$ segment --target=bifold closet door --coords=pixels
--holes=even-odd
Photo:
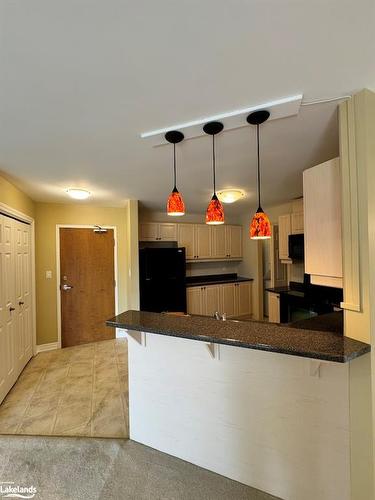
[[[15,312],[17,316],[17,330],[15,350],[16,350],[16,360],[19,373],[21,372],[32,356],[32,318],[31,313],[32,309],[31,300],[31,247],[30,240],[31,236],[30,225],[21,222],[14,221],[14,243],[15,265]]]
[[[31,284],[31,258],[30,249],[31,235],[30,226],[14,220],[0,214],[0,402],[3,400],[32,355],[32,327]]]

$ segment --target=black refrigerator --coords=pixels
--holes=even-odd
[[[139,253],[140,281],[140,311],[159,312],[186,312],[186,286],[185,282],[186,274],[185,248],[140,248]]]

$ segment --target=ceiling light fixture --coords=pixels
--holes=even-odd
[[[66,192],[71,198],[79,200],[83,200],[88,198],[91,194],[89,191],[83,189],[77,188],[70,188],[66,190]]]
[[[219,133],[223,130],[224,126],[221,122],[214,121],[208,123],[204,125],[203,130],[205,133],[212,136],[212,156],[213,178],[213,195],[207,209],[206,214],[206,224],[215,225],[224,224],[224,210],[222,205],[216,194],[216,168],[215,145],[215,135]]]
[[[250,224],[250,239],[269,239],[271,236],[271,225],[268,217],[264,212],[261,206],[261,190],[260,167],[260,136],[259,132],[260,124],[264,123],[269,118],[270,114],[268,110],[261,110],[250,114],[247,118],[248,123],[252,125],[256,125],[257,137],[257,173],[258,195],[258,208]]]
[[[239,189],[223,189],[225,190],[218,191],[217,194],[218,197],[221,202],[230,204],[235,202],[239,200],[245,196],[245,192]]]
[[[174,183],[174,187],[168,198],[167,205],[167,214],[170,216],[181,216],[185,215],[185,205],[183,199],[176,186],[176,144],[181,142],[184,138],[184,136],[181,132],[177,131],[170,131],[165,134],[165,138],[169,143],[173,144],[173,163]]]

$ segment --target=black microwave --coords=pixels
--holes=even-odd
[[[288,248],[288,254],[289,258],[295,261],[300,261],[304,260],[304,234],[296,234],[294,235],[289,235]]]

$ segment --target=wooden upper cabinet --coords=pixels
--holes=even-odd
[[[298,213],[292,213],[291,216],[291,234],[303,234],[304,232],[304,215],[303,211]]]
[[[195,227],[195,237],[196,251],[196,255],[198,259],[208,259],[212,258],[212,246],[211,229],[210,225],[201,224],[197,224]]]
[[[211,226],[204,224],[174,223],[142,222],[139,229],[139,241],[177,241],[179,247],[184,247],[186,250],[186,260],[190,261],[203,260],[214,260],[219,259],[224,260],[235,259],[242,260],[242,226],[226,225]]]
[[[342,287],[342,244],[341,221],[341,180],[339,158],[329,161],[304,171],[303,176],[305,231],[305,272],[311,275],[311,282],[315,284]]]
[[[140,224],[140,233],[139,237],[140,241],[177,241],[177,224],[173,223],[144,222]]]
[[[191,224],[178,224],[178,247],[185,247],[186,259],[188,260],[196,258],[195,247],[195,225]]]
[[[218,225],[216,226],[212,226],[212,257],[216,258],[220,258],[224,259],[228,257],[228,253],[226,239],[227,227],[224,225]]]
[[[280,260],[289,260],[289,236],[291,233],[291,217],[290,213],[285,215],[279,216],[278,222],[279,232],[279,256]]]
[[[158,237],[158,223],[151,223],[146,222],[148,223],[141,223],[140,226],[140,232],[139,237],[140,241],[156,241]]]
[[[159,226],[159,232],[158,236],[160,241],[177,241],[177,224],[173,223],[160,223]]]
[[[234,258],[242,258],[242,227],[240,226],[229,225],[225,227],[226,231],[226,238],[227,257]]]

